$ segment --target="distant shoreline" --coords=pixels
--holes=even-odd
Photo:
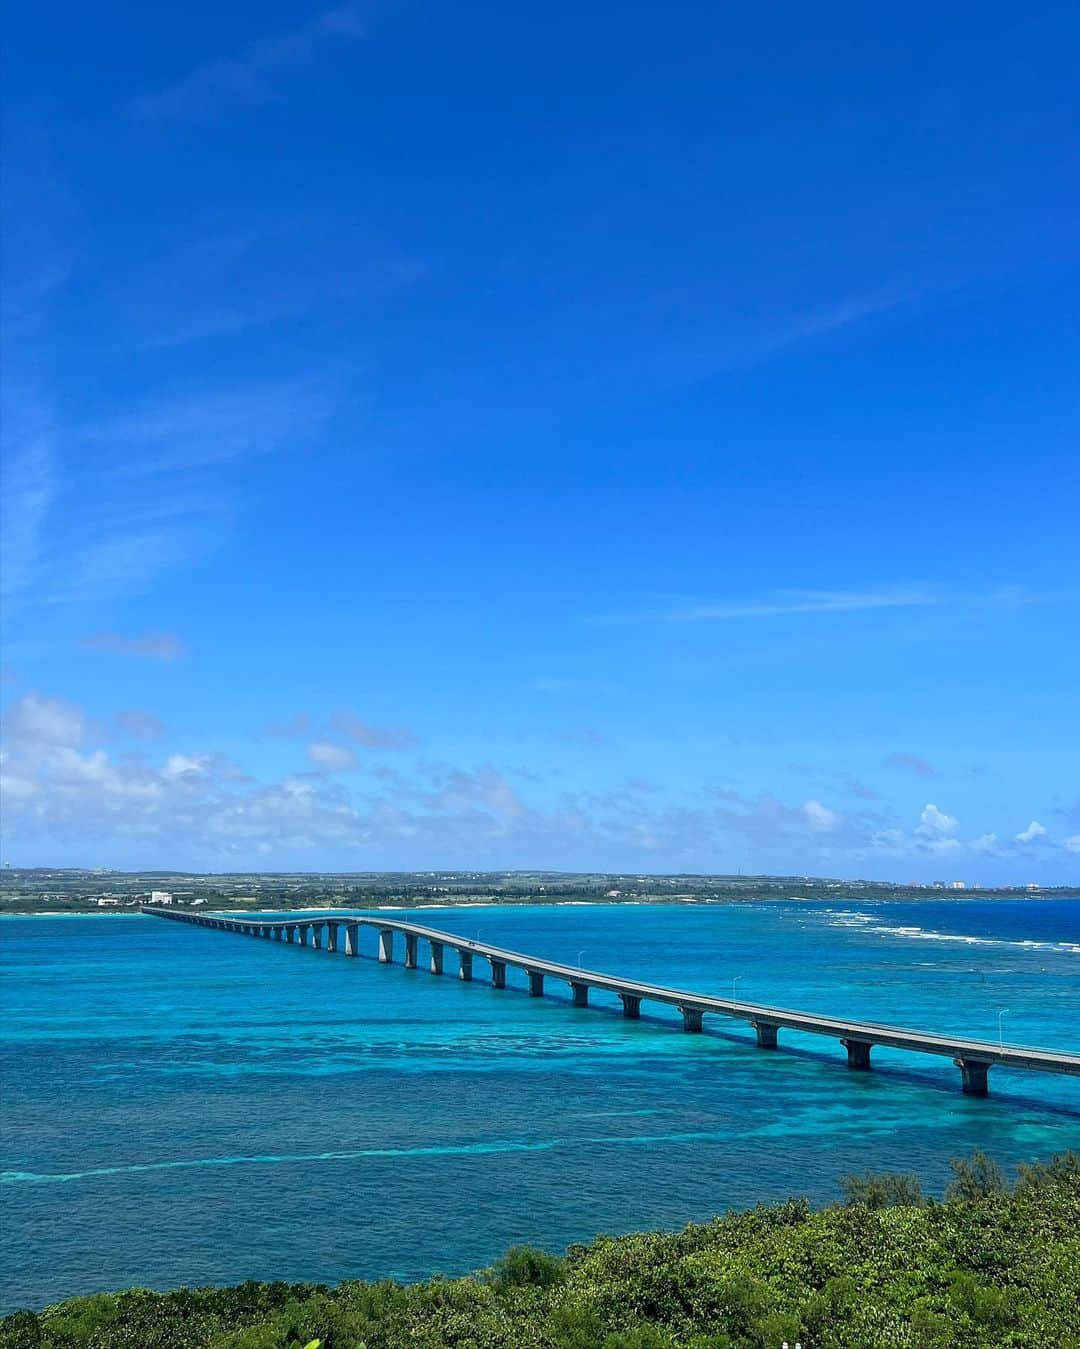
[[[272,913],[432,912],[494,908],[618,907],[703,907],[715,905],[776,904],[799,904],[821,902],[847,902],[873,905],[902,902],[915,903],[949,900],[960,903],[1020,900],[1031,903],[1080,898],[1080,890],[1060,888],[1050,892],[976,892],[934,891],[917,895],[797,896],[765,895],[614,899],[607,898],[563,900],[553,899],[507,900],[498,898],[428,903],[321,905],[290,906],[269,904],[260,906],[176,905],[177,912],[236,915]],[[0,919],[46,918],[50,919],[95,918],[111,919],[139,916],[142,906],[124,906],[101,909],[3,909]]]

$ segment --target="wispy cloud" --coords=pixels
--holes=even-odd
[[[177,634],[170,632],[147,633],[129,636],[113,632],[102,632],[83,638],[83,645],[93,650],[168,662],[174,661],[185,653],[185,645]]]
[[[114,725],[121,733],[139,740],[151,740],[159,738],[164,734],[165,726],[159,717],[142,709],[130,709],[118,713],[113,719]]]
[[[357,4],[347,4],[321,11],[296,29],[257,39],[237,54],[206,60],[175,82],[158,90],[140,95],[130,102],[133,115],[146,121],[169,121],[211,115],[238,105],[254,105],[278,98],[280,82],[313,66],[327,51],[339,45],[356,42],[366,36],[367,26]]]
[[[415,746],[419,742],[414,733],[406,727],[387,727],[375,725],[362,719],[348,708],[338,709],[331,720],[331,726],[338,734],[352,740],[360,746],[371,749],[403,749]]]
[[[883,764],[887,767],[894,767],[903,769],[922,777],[934,775],[934,770],[931,764],[921,757],[910,753],[897,752],[884,757]]]
[[[893,587],[889,588],[846,591],[812,590],[781,590],[759,599],[677,605],[650,613],[603,616],[600,621],[617,622],[641,622],[688,623],[816,614],[838,614],[877,610],[925,607],[945,603],[945,598],[926,588]]]
[[[332,393],[325,380],[314,376],[257,382],[155,399],[106,418],[83,431],[83,442],[104,454],[113,473],[137,476],[194,469],[271,451],[318,428],[328,417]]]
[[[143,351],[176,348],[192,343],[235,338],[241,332],[320,311],[342,312],[369,301],[382,303],[419,282],[426,272],[422,259],[406,254],[382,237],[360,212],[324,210],[304,203],[300,206],[211,210],[168,224],[130,260],[122,277],[110,288],[109,301],[124,345]]]
[[[5,427],[2,462],[4,484],[0,510],[0,593],[8,605],[30,587],[40,565],[44,526],[56,493],[54,457],[51,426],[44,410],[28,402],[12,399],[9,394],[3,398],[3,422]]]
[[[1005,585],[979,593],[963,592],[930,585],[898,584],[846,590],[781,589],[756,598],[703,602],[669,599],[666,605],[648,612],[596,615],[592,621],[603,623],[659,623],[678,624],[823,615],[837,615],[932,608],[993,606],[1008,609],[1065,599],[1066,593],[1036,593],[1016,585]]]

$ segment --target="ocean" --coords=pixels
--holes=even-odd
[[[678,1226],[733,1208],[800,1194],[820,1204],[840,1197],[840,1176],[868,1169],[914,1170],[935,1194],[948,1182],[950,1158],[983,1147],[1006,1167],[1080,1145],[1080,1079],[991,1069],[989,1099],[963,1097],[952,1062],[877,1049],[870,1074],[848,1072],[839,1044],[782,1031],[779,1052],[757,1050],[750,1027],[707,1017],[705,1035],[684,1035],[676,1011],[645,1005],[641,1022],[624,1021],[613,996],[573,1010],[568,991],[547,981],[553,996],[530,1000],[515,970],[506,991],[491,990],[479,959],[473,984],[431,974],[378,964],[371,930],[359,960],[132,915],[0,919],[2,1131],[0,1311],[98,1290],[271,1279],[417,1278],[483,1267],[516,1242],[557,1250],[604,1232]],[[418,920],[450,932],[590,968],[750,1001],[1055,1048],[1080,1049],[1080,896],[1065,899],[818,902],[521,906],[412,909]]]

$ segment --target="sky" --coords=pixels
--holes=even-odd
[[[8,864],[240,870],[495,868],[796,874],[991,884],[1080,882],[1080,330],[1080,13],[1074,5],[795,3],[506,5],[276,1],[60,4],[10,13],[5,104],[3,857]]]

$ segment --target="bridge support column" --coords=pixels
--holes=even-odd
[[[625,993],[619,993],[619,997],[622,1003],[623,1009],[623,1016],[627,1019],[640,1019],[640,1013],[641,997],[637,995]]]
[[[418,965],[418,936],[414,933],[405,932],[405,943],[404,966],[407,969],[416,969]]]
[[[349,923],[345,925],[346,930],[345,951],[346,955],[352,957],[359,957],[359,925],[355,923]]]
[[[774,1023],[762,1021],[754,1021],[754,1025],[757,1042],[758,1047],[773,1049],[778,1047],[778,1026]]]
[[[339,924],[336,922],[328,922],[326,926],[327,934],[327,948],[330,953],[337,953],[339,948],[338,941],[338,936]]]
[[[506,985],[506,966],[504,962],[491,960],[491,979],[492,987],[496,989],[505,989]]]
[[[312,939],[312,944],[315,949],[321,949],[322,944],[323,930],[323,924],[313,924],[311,929]]]
[[[298,927],[297,932],[298,940],[300,945],[307,946],[310,929],[310,927],[306,925]]]
[[[543,996],[544,990],[544,976],[542,972],[530,970],[528,972],[529,997],[539,997]]]
[[[444,967],[444,945],[440,942],[431,941],[430,946],[430,972],[434,975],[442,975]]]
[[[961,1070],[962,1076],[962,1089],[964,1094],[983,1096],[988,1095],[988,1085],[987,1078],[990,1062],[983,1060],[962,1058],[958,1058],[954,1061]]]
[[[378,958],[380,963],[393,963],[393,943],[394,933],[392,928],[379,929]]]
[[[840,1041],[847,1050],[848,1066],[850,1070],[867,1071],[871,1069],[871,1056],[872,1042],[847,1038]]]
[[[679,1010],[683,1013],[684,1031],[690,1033],[698,1033],[702,1031],[703,1025],[703,1013],[701,1009],[684,1007]]]
[[[296,929],[295,925],[287,925],[285,929],[286,940],[289,944],[294,943],[295,939]]]
[[[473,952],[458,948],[459,964],[459,978],[463,981],[471,981],[473,976]]]
[[[583,1008],[588,1006],[589,998],[589,987],[587,984],[571,982],[572,998],[573,1007]]]

